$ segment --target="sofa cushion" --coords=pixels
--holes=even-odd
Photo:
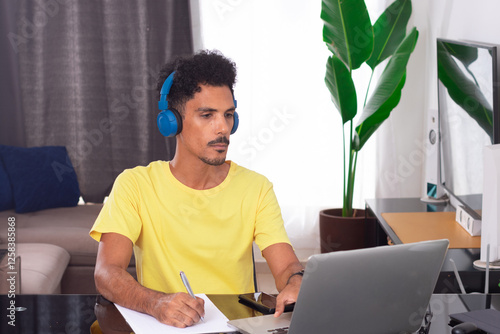
[[[14,208],[14,200],[11,186],[10,181],[8,175],[1,158],[0,159],[0,211],[8,210]]]
[[[17,214],[12,210],[0,212],[0,243],[6,243],[7,235],[7,225],[8,217],[15,217],[16,231],[16,242],[21,243],[45,243],[59,246],[67,250],[71,256],[70,265],[95,265],[98,243],[89,236],[89,232],[95,221],[102,207],[102,204],[90,204],[67,208],[57,208],[44,210],[22,214]]]
[[[21,294],[50,294],[59,293],[61,280],[69,262],[70,256],[68,252],[62,248],[54,245],[46,244],[28,244],[18,243],[16,246],[16,252],[21,260]]]
[[[79,187],[76,174],[70,160],[65,147],[61,146],[54,146],[36,147],[28,148],[0,145],[0,155],[7,171],[12,189],[13,193],[15,208],[16,212],[21,213],[31,212],[50,208],[76,206],[78,202],[80,195]]]

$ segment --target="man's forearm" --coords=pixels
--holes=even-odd
[[[291,264],[276,278],[276,286],[279,291],[283,290],[286,286],[288,282],[289,283],[298,279],[300,280],[300,278],[295,275],[293,275],[297,273],[304,269],[300,262],[296,262]]]
[[[110,266],[105,269],[96,270],[95,279],[98,291],[107,299],[115,303],[130,309],[153,316],[159,321],[168,325],[179,327],[183,327],[190,326],[199,321],[204,314],[204,300],[199,298],[194,298],[185,293],[175,293],[169,294],[153,290],[142,286],[125,270],[119,267],[114,266]]]
[[[94,277],[97,289],[105,298],[117,304],[133,310],[151,315],[161,322],[172,326],[181,327],[190,326],[198,321],[204,314],[204,301],[200,298],[194,298],[185,293],[176,293],[168,294],[143,287],[126,271],[132,255],[132,242],[128,238],[116,233],[104,233],[101,238],[98,252]]]
[[[267,247],[262,252],[263,255],[267,262],[275,280],[276,286],[279,292],[285,288],[290,277],[295,273],[301,271],[303,267],[295,254],[291,245],[284,243],[278,243]]]
[[[164,293],[146,288],[141,285],[124,269],[116,267],[111,267],[104,270],[96,271],[95,278],[96,285],[98,292],[104,296],[107,299],[117,304],[136,311],[149,314],[153,314],[154,305],[155,301],[167,295]]]

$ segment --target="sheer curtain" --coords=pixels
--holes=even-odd
[[[144,165],[154,160],[172,158],[175,147],[173,140],[165,141],[156,128],[157,103],[156,78],[160,65],[179,55],[189,54],[193,52],[189,1],[118,1],[114,0],[92,1],[35,1],[21,0],[15,2],[17,13],[17,30],[10,30],[6,35],[19,64],[19,79],[22,108],[15,110],[1,110],[2,114],[21,112],[26,146],[62,145],[67,147],[69,155],[77,173],[81,192],[85,201],[100,202],[109,191],[115,178],[123,169],[139,165]],[[13,6],[14,2],[7,0],[0,0]]]
[[[323,80],[328,52],[322,40],[321,1],[278,0],[274,1],[202,0],[199,5],[200,25],[195,27],[201,34],[196,47],[217,48],[235,60],[239,68],[239,81],[235,90],[240,118],[240,128],[231,140],[230,159],[264,174],[273,182],[283,213],[287,230],[295,247],[315,248],[319,245],[318,230],[318,211],[322,208],[342,206],[341,126],[339,114],[334,108]],[[355,194],[355,206],[364,207],[364,199],[376,197],[419,197],[425,194],[426,168],[436,153],[436,149],[427,143],[427,123],[433,115],[437,116],[437,78],[435,41],[437,37],[500,44],[498,16],[500,5],[497,0],[485,0],[473,7],[468,0],[415,0],[409,26],[416,26],[420,33],[418,42],[407,66],[407,78],[400,103],[363,149],[359,157]],[[372,22],[390,4],[391,0],[366,0]],[[355,73],[357,89],[362,92],[370,70],[362,69]]]
[[[197,48],[218,49],[235,61],[238,67],[238,80],[235,91],[240,119],[240,128],[232,137],[229,159],[263,174],[272,181],[283,213],[287,231],[295,248],[319,249],[318,221],[319,211],[325,208],[342,207],[342,137],[341,118],[330,99],[330,95],[324,83],[325,66],[329,53],[322,39],[321,1],[278,0],[274,1],[215,1],[199,1],[200,37]],[[364,198],[374,198],[376,171],[374,167],[376,138],[372,138],[359,156],[355,195],[355,207],[364,208]],[[372,19],[377,17],[385,6],[384,1],[367,1]],[[363,69],[356,74],[356,82],[368,81],[370,69]]]

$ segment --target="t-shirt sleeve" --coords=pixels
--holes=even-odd
[[[141,232],[142,225],[139,213],[140,197],[138,186],[132,170],[126,170],[116,178],[111,192],[108,198],[96,220],[90,232],[90,236],[99,242],[103,233],[117,233],[127,237],[135,244]]]
[[[271,182],[267,181],[266,185],[262,188],[261,199],[257,210],[255,226],[254,239],[261,251],[271,245],[279,243],[286,243],[291,244],[286,232],[280,208]]]

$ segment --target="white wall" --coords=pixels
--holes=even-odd
[[[443,38],[500,44],[500,21],[497,16],[500,11],[500,2],[493,0],[482,0],[473,3],[467,0],[418,0],[412,2],[413,6],[412,22],[418,29],[420,33],[418,43],[409,63],[407,81],[400,104],[378,134],[379,144],[386,141],[392,145],[379,145],[377,149],[381,159],[377,161],[381,175],[377,184],[377,197],[417,197],[425,194],[426,173],[425,164],[436,151],[427,141],[427,120],[433,115],[437,116],[438,101],[437,92],[436,38]]]

